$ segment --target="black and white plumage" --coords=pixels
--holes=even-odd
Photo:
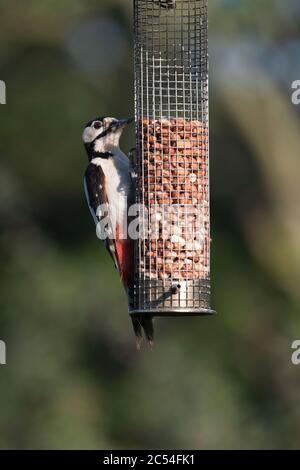
[[[133,202],[133,186],[130,171],[130,163],[128,157],[120,150],[119,141],[125,126],[134,120],[133,119],[119,120],[109,117],[100,117],[89,122],[86,126],[83,133],[83,140],[89,160],[89,164],[84,177],[84,185],[87,202],[97,227],[98,236],[104,241],[105,245],[117,268],[131,304],[133,298],[134,248],[133,242],[128,233],[128,208]],[[133,325],[139,348],[144,332],[148,341],[153,342],[153,328],[152,319],[138,315],[132,315]]]

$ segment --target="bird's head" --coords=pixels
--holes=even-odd
[[[103,153],[108,152],[119,146],[119,141],[125,127],[135,119],[133,118],[120,120],[110,117],[100,117],[92,120],[87,124],[83,132],[82,138],[89,157],[98,153]]]

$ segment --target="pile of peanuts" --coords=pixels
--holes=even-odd
[[[148,220],[147,235],[141,244],[140,272],[145,278],[182,280],[203,279],[209,275],[209,248],[210,243],[209,226],[208,153],[208,128],[201,122],[196,120],[188,121],[183,119],[159,120],[143,119],[140,129],[141,154],[140,165],[138,169],[140,202],[146,207]]]

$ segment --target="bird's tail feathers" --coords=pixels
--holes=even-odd
[[[139,316],[137,315],[131,315],[134,332],[136,337],[136,346],[138,350],[140,350],[143,339],[143,332],[141,324],[139,320]]]
[[[136,337],[136,343],[138,351],[141,347],[141,346],[144,334],[152,349],[154,342],[154,335],[153,318],[145,315],[132,314],[134,315],[131,315],[133,326]]]

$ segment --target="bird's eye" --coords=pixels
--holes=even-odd
[[[102,125],[100,121],[96,121],[93,125],[94,128],[96,129],[100,129]]]

